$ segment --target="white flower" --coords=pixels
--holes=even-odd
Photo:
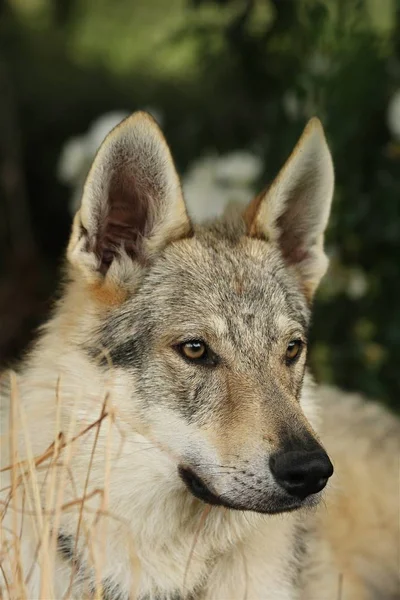
[[[295,120],[299,117],[301,110],[300,102],[297,95],[294,91],[290,90],[284,93],[283,100],[283,106],[287,115],[290,119]]]
[[[329,57],[319,52],[316,52],[309,58],[307,66],[310,73],[315,76],[319,76],[328,73],[331,68],[331,61]]]
[[[356,300],[362,297],[366,294],[368,287],[368,281],[363,271],[359,269],[350,269],[349,275],[346,289],[347,295],[351,298]]]
[[[127,116],[127,113],[114,111],[103,115],[94,121],[87,132],[83,135],[74,137],[66,141],[65,145],[62,149],[57,168],[58,176],[61,181],[73,188],[72,197],[70,203],[70,209],[73,214],[79,207],[84,182],[92,162],[99,147],[107,134]]]
[[[388,108],[387,117],[387,121],[389,129],[394,138],[398,141],[400,141],[400,90],[397,90],[390,100]]]
[[[245,204],[250,201],[254,191],[253,187],[262,170],[262,162],[260,158],[250,153],[243,151],[238,151],[222,156],[210,155],[203,157],[191,165],[183,180],[183,189],[190,216],[197,222],[221,216],[229,203]]]
[[[231,185],[240,185],[244,186],[253,184],[256,179],[260,176],[262,169],[262,162],[261,158],[247,152],[241,151],[237,151],[221,157],[216,162],[215,176],[217,181]]]
[[[85,136],[79,136],[68,139],[63,148],[59,159],[58,168],[58,176],[61,181],[66,184],[73,185],[79,177],[83,166],[87,159],[87,153],[85,141]]]
[[[228,204],[233,203],[246,204],[251,198],[254,192],[253,186],[262,172],[262,161],[260,157],[245,151],[237,151],[223,156],[207,155],[194,162],[189,168],[183,180],[183,187],[189,212],[194,220],[199,221],[219,216],[223,213]],[[95,120],[85,134],[69,139],[62,150],[58,166],[58,175],[60,180],[72,187],[72,196],[70,202],[70,208],[73,213],[79,208],[84,183],[88,172],[97,150],[108,133],[127,115],[121,112],[113,112],[103,115]],[[163,117],[156,109],[147,107],[146,109],[161,125]]]
[[[93,122],[86,136],[86,149],[88,157],[94,157],[98,149],[108,133],[124,119],[129,115],[126,113],[117,111],[104,114]]]

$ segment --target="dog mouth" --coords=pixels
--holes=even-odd
[[[303,506],[303,502],[292,498],[282,497],[271,499],[267,502],[255,502],[249,503],[231,502],[212,492],[204,481],[190,468],[179,466],[178,471],[180,477],[187,489],[193,496],[209,505],[218,506],[222,506],[232,510],[249,511],[272,515],[287,512],[291,512],[297,510]]]
[[[213,505],[225,505],[221,498],[212,492],[207,486],[202,479],[191,470],[185,467],[179,466],[178,471],[179,475],[189,491],[193,494],[192,495],[206,503]]]

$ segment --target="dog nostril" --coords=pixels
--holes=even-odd
[[[322,490],[333,472],[333,466],[326,453],[322,450],[318,450],[313,452],[299,451],[291,451],[271,456],[270,461],[270,468],[273,475],[278,484],[290,494],[303,499]]]
[[[297,473],[293,472],[295,473],[291,473],[288,478],[294,484],[300,484],[302,483],[304,479],[304,475],[301,473]]]

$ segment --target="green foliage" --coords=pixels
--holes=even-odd
[[[3,54],[15,91],[24,142],[24,163],[36,234],[49,263],[60,254],[67,236],[66,190],[56,181],[56,163],[64,139],[85,130],[92,119],[107,110],[154,106],[163,112],[166,132],[181,170],[206,150],[250,149],[264,157],[264,183],[276,173],[293,146],[307,119],[315,113],[323,120],[334,156],[337,182],[333,213],[327,240],[332,259],[331,270],[322,287],[315,306],[311,363],[317,378],[366,393],[399,408],[400,374],[396,361],[400,353],[400,314],[397,297],[400,285],[400,148],[387,126],[387,108],[392,95],[400,86],[400,4],[398,0],[294,0],[191,0],[133,2],[128,1],[68,2],[60,13],[55,10],[56,4],[37,0],[33,10],[20,0],[7,8],[0,30]],[[43,215],[54,218],[53,235],[43,228]]]

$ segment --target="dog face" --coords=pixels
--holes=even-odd
[[[195,227],[190,223],[169,150],[155,122],[140,112],[119,125],[105,141],[96,158],[85,187],[82,206],[75,219],[68,255],[76,279],[87,287],[93,302],[103,306],[85,349],[101,369],[124,373],[124,394],[149,435],[174,458],[174,470],[192,494],[209,503],[238,509],[275,513],[314,503],[332,473],[332,466],[303,411],[302,400],[311,298],[327,265],[321,242],[329,213],[333,184],[333,171],[330,156],[319,121],[311,121],[285,167],[267,192],[257,197],[243,214],[233,213],[211,226]],[[101,359],[98,348],[106,349]]]

